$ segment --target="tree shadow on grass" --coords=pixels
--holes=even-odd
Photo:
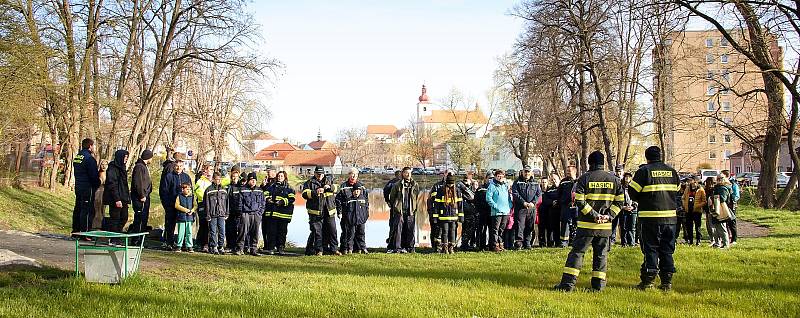
[[[0,267],[0,287],[27,286],[49,281],[54,281],[74,277],[74,272],[64,270],[52,267],[37,267],[26,265],[11,265]]]

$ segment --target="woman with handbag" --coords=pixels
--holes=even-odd
[[[728,205],[729,199],[732,194],[732,190],[730,181],[725,176],[721,175],[717,177],[717,183],[714,189],[714,193],[713,200],[709,202],[712,218],[713,232],[712,240],[713,242],[712,247],[723,248],[728,248],[730,243],[728,233],[727,222],[730,218],[730,213],[731,207]]]

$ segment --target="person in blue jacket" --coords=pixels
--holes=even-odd
[[[171,165],[172,171],[168,173],[163,177],[163,181],[160,186],[159,195],[163,203],[168,202],[172,202],[173,204],[164,204],[165,212],[165,226],[163,238],[163,242],[168,250],[173,250],[175,246],[175,233],[177,217],[177,211],[174,205],[175,200],[181,192],[181,185],[187,183],[192,184],[190,176],[184,172],[184,164],[183,160],[176,156],[176,161]]]
[[[491,209],[491,225],[489,228],[489,247],[492,251],[499,252],[503,250],[502,234],[508,224],[509,217],[511,209],[511,202],[510,188],[505,179],[505,175],[503,171],[498,169],[494,173],[494,178],[488,185],[486,193],[486,201]]]
[[[72,233],[85,232],[93,228],[91,223],[94,218],[95,193],[100,185],[99,171],[96,159],[94,157],[94,140],[87,138],[82,140],[81,145],[81,150],[77,153],[73,159],[73,168],[75,183],[75,194],[76,198],[72,218]]]
[[[335,198],[336,209],[341,215],[341,226],[342,230],[340,242],[340,252],[343,254],[359,253],[368,254],[365,239],[365,225],[369,215],[369,208],[368,191],[358,179],[358,170],[355,168],[351,168],[346,181],[342,183],[340,189]]]

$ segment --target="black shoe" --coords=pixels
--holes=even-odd
[[[574,286],[565,285],[561,284],[558,284],[553,287],[554,290],[564,292],[570,292],[574,291]]]
[[[672,282],[673,273],[661,273],[660,276],[659,274],[661,283],[659,287],[662,291],[669,291],[672,289],[672,285],[671,280]]]
[[[262,255],[258,253],[256,249],[252,249],[249,254],[249,255],[257,257],[258,257]]]
[[[409,248],[405,250],[407,251],[405,252],[412,254],[416,253],[416,252],[415,248]]]
[[[654,286],[653,282],[654,282],[656,275],[654,274],[640,274],[640,279],[641,279],[640,283],[635,287],[640,290],[645,290],[652,289]]]
[[[663,282],[659,287],[659,289],[665,292],[667,292],[671,291],[672,287],[672,285],[671,283],[667,284],[663,284]]]

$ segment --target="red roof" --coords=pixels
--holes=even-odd
[[[324,140],[319,140],[308,143],[309,147],[315,150],[334,150],[337,148],[334,144]]]
[[[318,165],[322,166],[331,167],[335,165],[337,156],[333,151],[327,150],[299,150],[288,153],[284,160],[284,165],[289,166],[314,166]]]
[[[267,147],[259,151],[255,156],[255,160],[285,160],[286,156],[290,153],[299,150],[297,147],[288,143],[278,143]]]
[[[392,125],[368,125],[367,128],[367,134],[380,134],[393,135],[397,133],[398,129],[396,126]]]

